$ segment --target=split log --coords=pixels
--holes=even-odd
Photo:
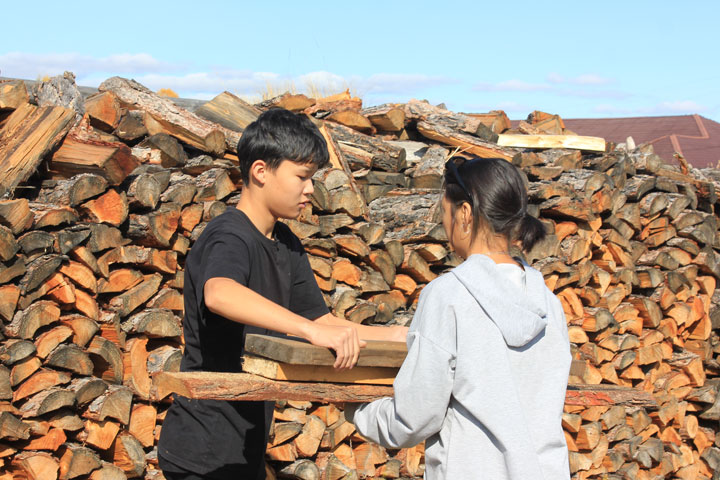
[[[80,263],[71,260],[66,264],[61,265],[59,272],[74,282],[78,286],[84,288],[92,293],[97,293],[97,280],[90,268]]]
[[[13,403],[49,388],[65,384],[70,382],[70,374],[64,372],[60,372],[48,369],[40,369],[13,391]]]
[[[90,343],[87,350],[91,357],[94,365],[94,375],[108,382],[119,384],[123,382],[125,370],[122,353],[117,345],[111,341],[101,336],[95,336]]]
[[[0,223],[10,229],[14,235],[18,235],[31,227],[34,219],[34,216],[30,210],[27,199],[0,200]]]
[[[136,337],[129,340],[126,344],[126,350],[123,361],[125,367],[123,379],[123,384],[129,387],[133,393],[143,399],[148,400],[150,396],[151,381],[147,369],[147,363],[148,355],[146,347],[148,338]]]
[[[279,472],[281,478],[290,478],[302,480],[320,480],[321,476],[320,471],[313,461],[306,459],[300,459],[282,468]]]
[[[19,439],[23,439],[27,440],[30,436],[30,431],[31,427],[30,424],[24,422],[11,413],[6,411],[0,412],[0,439],[7,439],[12,440]]]
[[[142,138],[149,134],[144,122],[142,111],[132,110],[125,113],[122,117],[117,127],[113,133],[121,139],[125,141],[132,142]]]
[[[373,168],[390,172],[399,172],[406,166],[405,155],[405,150],[387,143],[374,137],[362,134],[342,125],[326,124],[334,140],[340,148],[351,169],[355,170],[361,168]]]
[[[125,332],[129,332],[146,335],[152,338],[168,338],[179,337],[181,334],[181,322],[170,310],[155,308],[147,308],[132,316],[121,325]]]
[[[16,313],[12,322],[5,327],[4,333],[10,337],[26,339],[30,339],[34,338],[35,332],[40,328],[58,321],[60,317],[60,310],[55,302],[45,300],[36,302],[26,309]]]
[[[193,180],[197,190],[197,192],[194,198],[194,202],[211,202],[217,200],[222,200],[237,189],[236,188],[227,171],[221,168],[213,168],[204,172]]]
[[[292,443],[296,448],[297,452],[300,457],[310,457],[316,454],[319,447],[326,425],[321,419],[313,415],[309,415],[304,425],[300,434],[293,439]]]
[[[170,246],[170,241],[177,229],[180,216],[180,206],[172,204],[163,204],[160,208],[146,215],[134,214],[130,214],[130,221],[127,234],[130,238],[134,239],[137,244],[145,246],[166,248]]]
[[[10,466],[12,473],[12,478],[21,478],[31,480],[54,480],[58,478],[58,473],[60,466],[55,458],[47,452],[31,452],[23,452],[15,456]]]
[[[449,122],[446,117],[437,115],[431,115],[417,123],[417,129],[424,137],[452,146],[461,148],[466,153],[483,158],[502,158],[510,161],[516,152],[508,148],[502,148],[495,144],[481,140],[474,136],[459,130],[457,123]]]
[[[116,438],[114,443],[109,452],[113,460],[113,464],[119,467],[129,478],[140,477],[144,473],[146,466],[146,456],[141,444],[132,434],[125,432],[121,432]]]
[[[36,394],[27,400],[19,410],[23,418],[32,418],[67,407],[72,407],[75,403],[75,397],[73,393],[65,389],[58,387],[52,387]]]
[[[204,104],[195,110],[195,114],[235,132],[240,133],[262,113],[260,109],[244,101],[238,97],[226,91],[225,91]]]
[[[77,439],[88,445],[100,450],[108,450],[114,442],[120,430],[120,425],[116,422],[110,420],[98,422],[91,420],[86,420],[84,431],[79,434]]]
[[[72,110],[61,107],[37,107],[26,103],[15,110],[4,123],[0,131],[0,164],[5,172],[2,192],[13,191],[18,184],[27,180],[35,171],[44,157],[57,146],[69,131],[75,119],[75,114]]]
[[[165,168],[182,167],[187,161],[187,155],[179,142],[173,137],[165,133],[156,133],[142,141],[138,146],[140,148],[148,148],[157,153],[158,160],[160,165]]]
[[[5,110],[14,110],[29,102],[29,96],[24,82],[19,80],[17,81],[5,81],[0,84],[0,111]]]
[[[35,345],[31,342],[27,340],[11,339],[6,339],[0,346],[0,362],[7,366],[12,365],[29,357],[35,353]]]
[[[132,408],[128,431],[140,442],[143,447],[152,447],[155,442],[154,432],[156,424],[157,415],[157,411],[154,406],[145,404],[137,403]]]
[[[93,374],[93,364],[88,355],[76,345],[72,344],[61,344],[49,354],[45,364],[55,367],[66,369],[76,373],[79,375],[87,376]]]
[[[111,185],[118,185],[139,165],[139,161],[133,156],[129,147],[122,143],[83,138],[79,134],[72,133],[65,138],[60,147],[51,157],[48,166],[50,170],[66,178],[72,177],[74,174],[91,173],[104,177]]]
[[[77,405],[84,406],[92,401],[104,393],[108,387],[106,382],[98,378],[92,377],[75,378],[67,388],[75,394]]]
[[[104,393],[91,402],[83,414],[83,417],[97,421],[102,421],[108,418],[114,418],[124,425],[128,425],[130,418],[132,399],[132,393],[130,389],[126,387],[118,385],[110,385]]]
[[[106,132],[110,133],[117,128],[121,120],[123,113],[120,106],[120,103],[115,95],[111,92],[104,92],[88,97],[84,103],[85,112],[90,118],[90,122],[92,126]]]
[[[37,356],[42,359],[45,359],[49,353],[73,334],[73,330],[64,325],[60,325],[44,332],[35,339],[35,346],[37,350]]]
[[[310,107],[316,103],[316,100],[308,97],[302,94],[292,94],[288,92],[267,100],[264,100],[255,106],[265,110],[274,107],[280,107],[295,112],[300,112]]]
[[[374,107],[366,108],[360,112],[379,130],[390,132],[401,132],[405,127],[405,112],[401,107],[394,104],[385,104]]]
[[[67,443],[60,458],[60,479],[70,479],[86,475],[101,467],[101,462],[100,458],[92,449],[73,443]]]
[[[132,109],[142,109],[145,113],[145,124],[150,134],[161,133],[166,133],[202,151],[221,156],[227,148],[233,150],[235,146],[225,146],[225,136],[215,124],[199,117],[186,110],[179,108],[170,100],[159,96],[133,80],[129,80],[118,77],[112,77],[101,84],[98,88],[101,92],[110,91],[114,93],[125,108]]]
[[[122,317],[126,317],[133,311],[152,297],[157,291],[162,281],[162,276],[158,274],[154,274],[146,277],[144,281],[126,292],[113,298],[109,303],[109,307],[118,313]]]

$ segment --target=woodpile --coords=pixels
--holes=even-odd
[[[233,152],[244,127],[263,110],[276,105],[308,114],[318,123],[329,144],[331,166],[316,173],[312,203],[289,226],[303,241],[318,283],[334,313],[359,323],[409,323],[422,286],[461,261],[449,249],[438,221],[438,202],[445,157],[457,147],[474,156],[507,158],[527,174],[533,213],[544,221],[550,235],[527,256],[565,306],[574,359],[564,418],[573,478],[712,478],[720,463],[719,297],[714,293],[720,270],[716,185],[720,185],[719,171],[683,171],[665,164],[648,145],[630,149],[567,132],[559,116],[536,112],[514,129],[503,112],[460,114],[419,101],[366,108],[347,93],[320,100],[289,94],[252,106],[225,92],[193,113],[131,81],[113,77],[82,105],[32,105],[36,94],[19,82],[0,83],[0,167],[3,171],[0,234],[0,478],[63,479],[158,478],[156,444],[171,397],[153,386],[152,376],[180,369],[183,263],[193,243],[209,220],[237,202],[242,183]],[[423,447],[390,451],[361,439],[336,404],[291,399],[278,402],[268,450],[268,477],[309,479],[420,478],[423,470]],[[572,395],[579,386],[596,385],[592,394]]]

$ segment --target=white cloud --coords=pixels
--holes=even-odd
[[[573,77],[566,77],[556,73],[549,73],[546,79],[547,83],[539,82],[533,82],[517,79],[513,79],[491,83],[484,82],[476,84],[473,89],[477,91],[494,92],[546,92],[552,94],[565,96],[595,98],[625,98],[628,94],[614,90],[597,90],[599,86],[610,84],[614,80],[595,74],[584,74]]]
[[[694,101],[687,100],[683,101],[669,101],[663,102],[653,105],[642,105],[634,107],[620,106],[612,104],[601,104],[597,105],[593,108],[593,112],[609,115],[638,116],[657,115],[672,115],[702,113],[709,112],[711,109],[707,106],[699,104]]]
[[[587,85],[593,86],[600,85],[604,85],[615,82],[614,80],[594,73],[583,74],[572,77],[568,77],[552,72],[547,77],[547,81],[554,84]]]
[[[267,89],[268,84],[279,82],[281,78],[278,74],[266,72],[236,71],[226,71],[224,72],[198,72],[179,75],[148,74],[134,77],[137,81],[151,89],[170,88],[188,98],[192,94],[212,93],[218,94],[225,90],[244,95],[251,94],[257,94]]]
[[[432,87],[449,84],[458,82],[450,77],[418,74],[403,74],[381,73],[372,75],[366,78],[362,78],[354,77],[354,81],[358,82],[358,88],[366,92],[379,93],[404,93],[413,90]]]
[[[61,74],[65,71],[72,71],[79,80],[100,72],[111,74],[122,74],[172,72],[182,69],[182,65],[162,61],[144,53],[133,54],[125,53],[96,58],[91,56],[74,53],[46,54],[33,54],[17,52],[0,54],[0,72],[1,76],[31,79],[46,75],[51,76]]]
[[[581,85],[604,85],[612,82],[612,80],[595,74],[584,74],[570,79],[570,83]]]
[[[478,83],[472,88],[477,91],[507,91],[524,92],[547,91],[552,89],[551,85],[540,83],[532,83],[516,79],[512,79],[495,83]]]
[[[694,101],[685,100],[683,101],[677,101],[663,102],[651,108],[660,112],[691,113],[698,113],[707,111],[709,108]]]

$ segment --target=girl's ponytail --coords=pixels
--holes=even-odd
[[[535,244],[543,239],[546,235],[545,227],[542,222],[528,213],[527,212],[520,222],[517,237],[521,242],[523,251],[529,251]]]

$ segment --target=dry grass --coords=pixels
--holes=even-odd
[[[347,91],[354,97],[358,95],[354,88],[346,83],[339,89],[332,89],[326,86],[320,86],[310,81],[306,83],[304,87],[298,88],[293,81],[275,82],[267,81],[264,90],[259,92],[255,95],[241,95],[239,96],[250,103],[258,103],[287,93],[296,94],[303,94],[308,97],[317,99],[327,97]]]
[[[162,88],[157,91],[158,95],[167,97],[178,98],[178,94],[176,92],[169,88]]]

